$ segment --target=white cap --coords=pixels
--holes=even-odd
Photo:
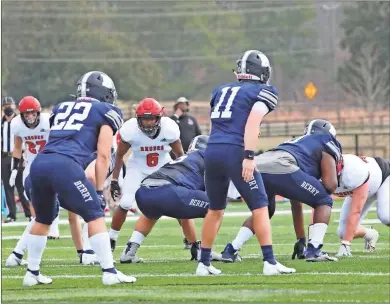
[[[181,103],[185,103],[189,104],[189,100],[185,97],[181,97],[177,99],[176,104]]]

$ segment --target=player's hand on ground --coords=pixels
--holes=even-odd
[[[336,257],[341,257],[345,256],[350,257],[352,256],[351,251],[351,243],[348,241],[342,241],[337,254]]]
[[[306,248],[305,243],[301,242],[303,241],[298,240],[295,244],[294,246],[294,250],[292,255],[292,259],[294,260],[296,256],[299,259],[304,259],[305,257],[305,256],[304,252]]]
[[[242,165],[243,170],[242,171],[242,176],[245,182],[248,182],[253,179],[253,174],[255,169],[257,171],[256,165],[254,160],[246,159],[244,159]]]
[[[115,202],[121,195],[121,189],[119,185],[118,181],[114,180],[112,180],[110,186],[111,197],[112,197]]]
[[[15,182],[17,174],[17,170],[15,169],[13,169],[11,173],[9,181],[9,184],[12,188],[15,184]]]

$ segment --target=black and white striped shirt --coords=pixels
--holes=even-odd
[[[14,137],[11,131],[11,122],[12,120],[7,121],[4,115],[1,120],[1,152],[11,153],[13,151],[14,145]]]

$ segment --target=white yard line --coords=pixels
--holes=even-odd
[[[160,245],[143,245],[140,247],[145,248],[183,248],[181,244],[172,245],[162,244]],[[49,240],[48,243],[49,246],[44,250],[51,250],[76,249],[74,248],[76,247],[72,246],[50,247],[51,242],[56,242],[56,240]],[[380,242],[376,244],[376,249],[390,249],[390,244],[388,243],[384,243]],[[295,245],[295,243],[276,243],[272,245],[275,246],[287,246],[291,247]],[[324,246],[340,246],[340,243],[325,243]],[[14,238],[19,238],[20,236],[18,237],[14,236],[10,236],[8,237],[3,237],[2,240],[9,240]],[[257,244],[245,244],[245,247],[259,247],[259,245]],[[2,249],[8,250],[12,250],[15,248],[13,247],[2,247]],[[117,245],[116,248],[124,248],[127,246],[123,245]],[[226,245],[219,244],[221,245],[215,245],[215,247],[222,248]],[[72,238],[69,236],[67,236],[67,238]],[[355,251],[358,252],[358,250]]]
[[[247,211],[244,211],[240,212],[226,212],[223,217],[239,217],[250,216],[251,212]],[[1,223],[3,228],[8,227],[24,227],[28,224],[27,220],[22,222],[5,223]],[[275,210],[275,215],[291,215],[291,211],[289,210],[277,210],[276,212]],[[134,221],[138,220],[139,216],[129,215],[127,217],[127,221],[133,222]],[[69,223],[67,219],[60,219],[59,224],[69,225]],[[332,213],[340,213],[341,209],[339,208],[334,208],[333,210],[332,208]],[[176,220],[176,219],[168,217],[163,216],[160,220]],[[105,217],[105,222],[109,223],[112,221],[112,217]],[[303,210],[304,215],[305,214],[311,214],[312,210]],[[373,207],[368,210],[371,211],[375,211],[376,209],[377,208]]]
[[[291,275],[321,275],[342,276],[348,276],[352,275],[359,276],[389,276],[390,273],[374,272],[315,272],[305,272],[301,273],[297,273]],[[134,276],[139,277],[196,277],[196,274],[186,273],[180,273],[160,274],[142,273],[134,274]],[[54,275],[50,278],[68,279],[91,278],[101,278],[101,275]],[[225,277],[238,276],[261,276],[261,273],[227,273],[220,275]],[[25,276],[13,276],[3,275],[2,278],[5,279],[21,279]]]

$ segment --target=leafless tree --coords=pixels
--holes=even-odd
[[[383,61],[380,62],[381,52],[378,46],[372,43],[367,43],[362,47],[360,56],[356,59],[350,61],[346,63],[343,75],[340,84],[344,91],[360,105],[364,107],[368,111],[372,113],[384,106],[389,106],[390,80],[389,82],[390,64],[387,60],[383,66]]]

